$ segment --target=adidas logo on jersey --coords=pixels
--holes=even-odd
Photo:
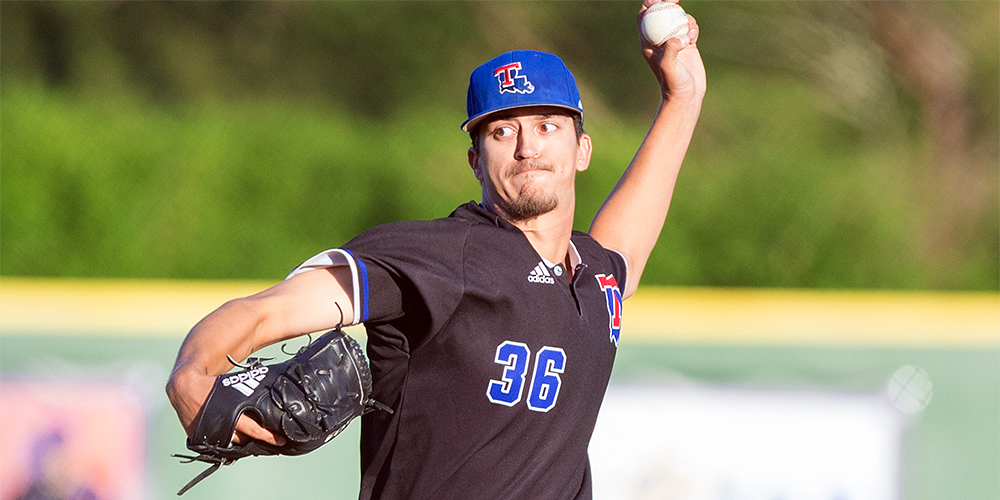
[[[533,270],[529,274],[527,278],[528,281],[533,283],[550,284],[554,284],[555,280],[551,275],[547,267],[543,262],[539,262]]]
[[[259,386],[260,381],[264,379],[269,367],[263,366],[258,368],[254,368],[243,372],[237,373],[223,379],[223,386],[232,387],[248,397],[253,394],[254,390]]]

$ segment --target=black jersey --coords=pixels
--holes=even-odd
[[[362,499],[590,499],[591,483],[587,449],[612,369],[618,341],[626,266],[621,254],[605,249],[583,232],[573,232],[571,243],[572,281],[562,265],[544,261],[518,228],[470,202],[442,220],[391,223],[366,231],[336,251],[354,271],[356,321],[365,323],[368,334],[367,349],[374,379],[373,398],[392,407],[395,413],[373,412],[362,417]]]

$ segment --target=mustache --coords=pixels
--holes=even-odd
[[[514,164],[508,172],[507,175],[508,178],[513,177],[523,172],[530,170],[535,170],[554,171],[554,169],[550,163],[535,160],[521,160]]]

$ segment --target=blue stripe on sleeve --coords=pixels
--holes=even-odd
[[[366,266],[362,260],[357,258],[348,250],[344,249],[355,261],[357,263],[359,271],[359,280],[362,291],[362,306],[361,310],[362,314],[362,318],[355,323],[362,323],[368,320],[369,312],[368,289],[368,278]]]

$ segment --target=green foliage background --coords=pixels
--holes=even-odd
[[[578,178],[578,228],[584,230],[642,139],[658,104],[657,86],[637,49],[634,2],[4,2],[0,13],[0,275],[275,280],[317,251],[337,246],[368,227],[392,220],[439,217],[480,194],[466,163],[467,136],[460,131],[468,73],[481,62],[506,49],[535,48],[559,53],[579,79],[596,152],[590,169]],[[1000,21],[997,2],[918,2],[923,16],[943,25],[952,55],[966,62],[962,80],[970,130],[959,161],[945,164],[930,135],[926,105],[902,66],[872,39],[880,26],[863,2],[685,2],[702,27],[700,46],[709,74],[709,91],[664,230],[643,279],[648,284],[854,288],[998,289],[1000,250],[998,195],[998,56]]]

